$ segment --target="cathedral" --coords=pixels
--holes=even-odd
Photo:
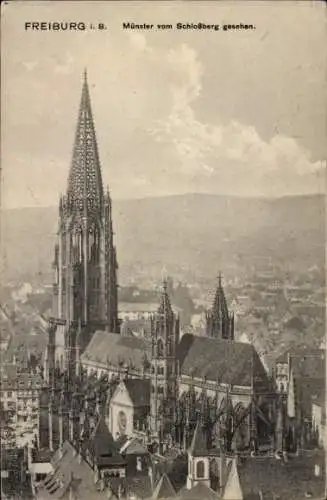
[[[48,342],[44,363],[44,376],[47,386],[41,397],[38,439],[38,447],[59,451],[67,441],[76,447],[87,461],[100,460],[102,465],[119,475],[122,468],[120,455],[97,455],[95,441],[101,440],[101,428],[109,442],[136,438],[149,449],[163,453],[174,448],[187,451],[197,431],[208,450],[222,449],[226,452],[244,449],[256,450],[258,444],[271,439],[275,400],[272,384],[253,346],[234,341],[234,317],[229,311],[220,275],[213,303],[206,315],[206,335],[181,334],[178,315],[173,312],[166,282],[163,283],[157,310],[151,317],[150,335],[144,337],[121,333],[118,312],[117,258],[112,223],[112,210],[110,192],[103,187],[100,161],[86,73],[85,72],[72,157],[66,192],[60,199],[57,238],[54,254],[53,314],[49,321]]]
[[[117,260],[113,237],[111,200],[109,189],[104,192],[101,170],[86,73],[85,72],[72,158],[66,194],[60,197],[57,242],[55,248],[53,298],[53,316],[50,321],[49,340],[46,356],[46,376],[48,383],[55,373],[65,373],[70,381],[75,377],[80,354],[88,343],[97,329],[119,333],[119,325],[117,307]]]

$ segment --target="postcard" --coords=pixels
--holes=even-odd
[[[326,98],[327,55],[325,6],[323,2],[206,1],[35,1],[5,1],[2,6],[1,127],[1,279],[0,302],[1,395],[1,492],[5,499],[160,499],[286,500],[326,498],[326,311],[325,280]]]

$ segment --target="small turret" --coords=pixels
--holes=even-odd
[[[228,340],[234,340],[234,315],[229,313],[224,290],[222,284],[222,278],[221,273],[219,273],[218,280],[218,284],[214,298],[212,307],[206,314],[206,335],[213,338],[220,338]]]
[[[199,483],[203,484],[210,488],[210,476],[209,457],[204,430],[199,421],[198,421],[195,429],[190,447],[188,451],[188,466],[187,489],[191,489]]]

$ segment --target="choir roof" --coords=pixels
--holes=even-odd
[[[182,338],[178,347],[178,356],[181,368],[181,374],[187,376],[215,381],[222,383],[244,386],[251,386],[253,374],[254,379],[254,383],[267,383],[269,379],[257,353],[252,345],[243,343],[205,337],[195,336],[191,334],[185,334]]]
[[[117,366],[123,363],[130,363],[132,362],[135,368],[141,369],[143,365],[145,356],[150,356],[151,349],[151,345],[146,339],[129,336],[122,336],[118,334],[101,331],[96,331],[85,351],[81,357],[82,363],[102,364],[107,366],[112,365]]]

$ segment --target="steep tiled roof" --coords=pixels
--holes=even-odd
[[[267,375],[258,355],[252,345],[238,342],[233,342],[205,337],[197,337],[190,334],[184,334],[178,347],[178,356],[181,368],[182,375],[192,376],[201,378],[205,377],[209,380],[218,380],[223,383],[245,386],[251,386],[252,372],[254,373],[254,383],[268,383]]]
[[[131,399],[135,407],[136,406],[150,406],[150,380],[138,379],[127,379],[124,383]]]
[[[167,475],[168,474],[163,474],[155,488],[152,497],[153,500],[165,499],[168,500],[171,498],[175,498],[176,494],[174,489]]]
[[[67,491],[71,484],[72,480],[82,482],[83,487],[81,490],[84,494],[78,498],[87,500],[96,490],[96,485],[94,481],[94,475],[92,470],[87,463],[83,460],[80,461],[77,456],[76,451],[72,445],[66,441],[63,446],[62,450],[58,451],[53,458],[52,463],[54,467],[54,472],[48,475],[40,486],[39,493],[39,498],[46,499],[57,499],[62,498]]]
[[[193,456],[205,456],[209,453],[208,452],[205,435],[203,431],[199,422],[198,422],[195,429],[192,440],[189,450],[189,453]]]
[[[124,462],[119,452],[116,444],[103,418],[100,417],[87,445],[88,450],[90,451],[95,460],[98,464],[111,463],[122,463]]]
[[[149,357],[151,350],[151,344],[142,338],[131,337],[127,336],[122,336],[118,334],[101,331],[96,331],[82,356],[82,361],[89,362],[106,364],[110,363],[112,365],[117,366],[122,362],[128,363],[132,362],[136,368],[141,369],[143,365],[144,357],[145,352]]]

